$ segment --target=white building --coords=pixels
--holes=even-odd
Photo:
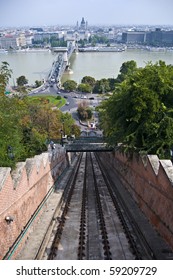
[[[7,50],[11,48],[14,49],[18,48],[17,47],[17,36],[15,35],[7,35],[0,37],[0,48],[3,49],[7,49]]]
[[[24,47],[26,47],[26,40],[25,33],[20,33],[18,37],[17,38],[17,45],[19,48]]]

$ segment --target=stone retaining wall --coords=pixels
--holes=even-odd
[[[0,259],[2,259],[24,228],[42,201],[53,185],[54,182],[66,167],[68,163],[64,149],[57,145],[56,149],[36,156],[23,162],[18,163],[16,169],[12,172],[10,168],[0,168]],[[27,235],[26,235],[22,242],[26,241]],[[11,218],[11,222],[7,220]]]
[[[155,155],[150,155],[143,157],[135,155],[131,158],[124,154],[117,151],[115,152],[105,153],[101,153],[101,155],[106,162],[114,169],[115,173],[130,193],[133,198],[147,217],[148,219],[154,226],[160,234],[169,244],[173,249],[173,166],[171,160],[161,160]]]

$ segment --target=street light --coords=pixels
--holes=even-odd
[[[65,132],[64,121],[62,122],[63,126],[63,136],[65,136]]]
[[[173,147],[171,147],[170,152],[171,160],[173,164]]]
[[[9,158],[12,160],[14,159],[14,155],[12,146],[9,145],[7,148],[7,153]]]
[[[60,130],[61,136],[61,144],[63,148],[63,130],[62,129]]]

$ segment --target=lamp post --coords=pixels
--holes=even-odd
[[[14,155],[12,146],[9,145],[7,148],[7,153],[9,158],[12,160],[14,159]]]
[[[173,164],[173,147],[171,147],[170,152],[171,160]]]
[[[61,144],[63,148],[63,130],[62,129],[60,130],[61,136]]]
[[[63,126],[63,136],[65,136],[65,132],[64,121],[62,122]]]

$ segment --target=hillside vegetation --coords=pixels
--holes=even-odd
[[[122,148],[130,152],[137,152],[151,154],[156,154],[161,158],[170,158],[173,147],[173,65],[167,65],[162,60],[155,64],[149,63],[143,68],[138,68],[133,60],[123,64],[120,70],[120,73],[117,78],[114,92],[112,96],[100,106],[100,110],[101,126],[104,131],[104,135],[108,137],[109,144],[114,146],[121,145]]]

